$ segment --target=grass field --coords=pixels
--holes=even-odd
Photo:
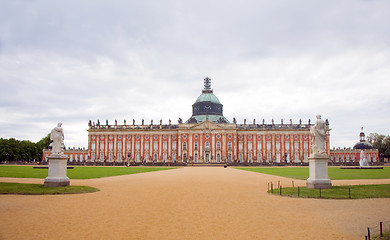
[[[147,172],[165,170],[174,169],[174,167],[74,167],[74,169],[67,169],[67,176],[71,179],[87,179],[107,177],[114,176],[124,175]],[[0,166],[0,177],[30,178],[46,178],[48,175],[48,169],[34,169],[33,166]]]
[[[341,199],[347,199],[376,198],[390,198],[390,184],[382,184],[380,185],[368,185],[334,186],[330,189],[322,189],[321,191],[318,189],[311,189],[304,187],[300,187],[298,191],[298,187],[292,187],[282,188],[282,196],[298,197],[309,198],[318,198]],[[280,190],[279,188],[270,190],[267,192],[273,194],[280,195]]]
[[[390,167],[385,167],[382,169],[341,169],[338,167],[328,167],[328,175],[331,180],[359,179],[385,179],[390,178]],[[298,179],[305,180],[309,177],[309,167],[237,167],[236,169],[268,174],[285,177]]]
[[[99,191],[99,189],[87,186],[78,186],[54,187],[43,187],[43,184],[28,184],[14,183],[10,183],[0,182],[0,194],[14,194],[31,195],[35,195],[58,194],[72,194],[87,193]]]

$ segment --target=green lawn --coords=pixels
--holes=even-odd
[[[298,195],[298,187],[292,187],[282,188],[282,196],[301,197],[306,198],[318,198],[343,199],[349,199],[349,190],[351,199],[372,198],[390,198],[390,184],[383,184],[379,185],[368,185],[334,186],[330,189],[322,189],[320,194],[320,189],[309,189],[305,187],[299,187],[299,196]],[[267,192],[273,194],[280,195],[280,190],[279,188],[270,190]]]
[[[338,167],[328,167],[328,175],[331,180],[356,179],[383,179],[390,178],[390,167],[385,167],[382,169],[341,169]],[[309,167],[237,167],[237,169],[256,172],[268,174],[285,177],[306,180],[309,176]]]
[[[58,194],[71,194],[86,193],[99,191],[99,189],[87,186],[77,186],[55,187],[43,187],[43,184],[26,184],[16,183],[0,182],[0,194],[12,194],[35,195]]]
[[[74,169],[67,169],[67,176],[71,179],[86,179],[107,177],[111,176],[126,175],[130,174],[147,172],[174,169],[174,167],[74,167]],[[33,166],[0,166],[0,177],[30,178],[46,178],[48,175],[48,169],[34,169]]]

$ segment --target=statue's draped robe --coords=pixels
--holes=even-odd
[[[326,136],[325,123],[323,120],[319,119],[317,119],[315,124],[312,128],[311,126],[311,133],[312,133],[314,137],[313,148],[313,153],[325,154],[326,153],[326,149],[325,136]]]
[[[61,127],[56,127],[51,131],[50,138],[53,142],[52,149],[52,153],[55,154],[60,154],[62,153],[63,137],[64,137],[63,130]]]

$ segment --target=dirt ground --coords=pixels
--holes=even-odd
[[[363,239],[368,226],[376,226],[381,221],[390,221],[390,199],[337,200],[303,199],[275,196],[266,193],[267,183],[281,181],[282,186],[291,186],[292,179],[221,167],[187,167],[178,169],[88,180],[71,180],[71,185],[86,185],[98,188],[102,191],[87,194],[34,196],[26,195],[0,195],[0,239],[328,239]],[[332,181],[333,185],[350,184],[390,183],[390,179],[383,180],[360,180]],[[43,179],[22,179],[0,178],[0,181],[17,182],[43,183]],[[294,180],[295,185],[305,186],[305,181]]]

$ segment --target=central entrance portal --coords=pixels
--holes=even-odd
[[[206,164],[207,163],[209,163],[210,159],[210,153],[206,152],[205,157]]]

